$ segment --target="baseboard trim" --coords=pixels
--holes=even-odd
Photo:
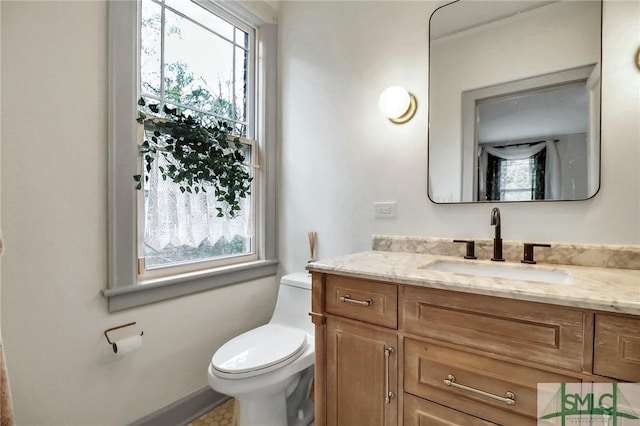
[[[230,397],[215,391],[208,387],[205,387],[173,403],[150,414],[130,424],[130,426],[184,426],[218,406],[227,401]]]

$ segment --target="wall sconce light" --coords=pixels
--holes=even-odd
[[[402,124],[407,122],[414,116],[417,109],[417,101],[414,95],[410,94],[407,90],[399,86],[392,86],[383,91],[380,96],[378,105],[382,114],[395,124]]]

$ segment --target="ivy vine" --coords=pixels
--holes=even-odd
[[[240,201],[251,194],[252,179],[244,162],[243,145],[238,137],[230,136],[233,130],[231,124],[221,121],[206,126],[199,118],[179,112],[176,108],[162,107],[163,117],[160,117],[160,104],[146,104],[145,99],[139,98],[138,106],[147,108],[155,115],[148,115],[139,110],[137,121],[144,126],[145,139],[141,145],[146,173],[143,178],[148,182],[150,170],[161,154],[167,161],[168,166],[159,166],[158,169],[163,180],[169,179],[178,185],[182,193],[206,193],[212,190],[217,201],[221,203],[222,207],[216,207],[218,217],[234,218],[241,210]],[[134,179],[137,183],[137,189],[142,189],[142,175],[135,175]]]

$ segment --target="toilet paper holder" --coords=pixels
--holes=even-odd
[[[116,343],[110,340],[108,333],[115,330],[135,325],[136,323],[137,322],[132,322],[130,323],[129,323],[114,327],[108,329],[104,331],[104,334],[107,341],[112,347]],[[144,333],[142,330],[140,334],[141,337]]]

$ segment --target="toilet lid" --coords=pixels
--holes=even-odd
[[[217,350],[212,359],[212,364],[215,369],[224,373],[239,374],[266,369],[277,364],[285,364],[293,361],[302,353],[306,345],[306,333],[299,329],[277,324],[266,324],[266,325],[253,329],[230,340]]]

